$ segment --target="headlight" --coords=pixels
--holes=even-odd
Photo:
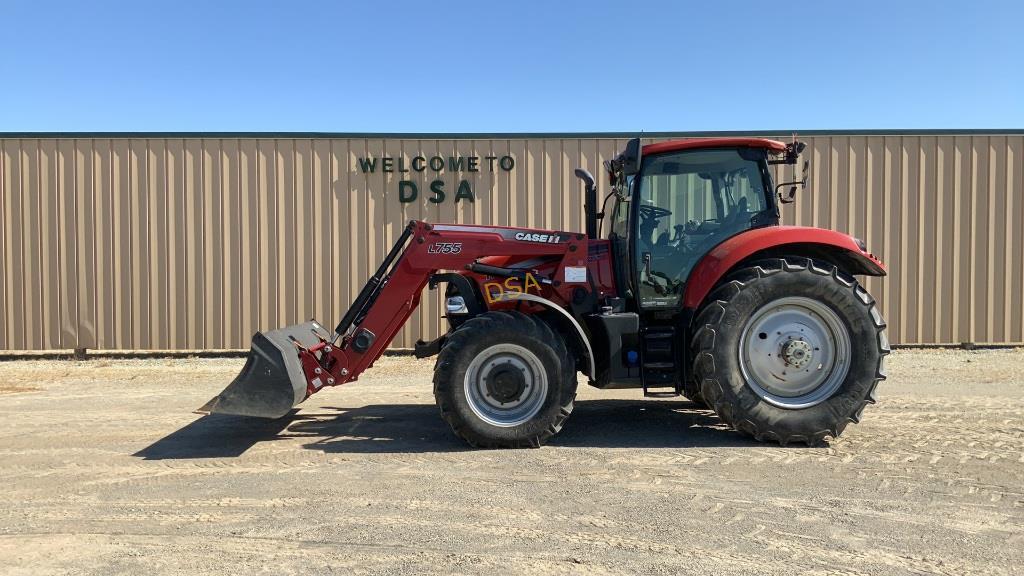
[[[446,308],[447,314],[464,314],[469,312],[464,299],[462,296],[455,296],[446,298]]]

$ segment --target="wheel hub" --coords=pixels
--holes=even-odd
[[[825,304],[817,300],[804,297],[786,297],[768,303],[755,312],[745,326],[741,337],[739,354],[741,370],[749,388],[765,400],[779,407],[797,409],[813,406],[829,398],[839,387],[845,379],[851,363],[851,345],[848,330],[837,314]]]
[[[510,361],[503,365],[496,366],[485,380],[486,387],[488,395],[502,404],[519,400],[522,396],[527,386],[526,380],[523,374],[526,369],[516,367]]]
[[[799,339],[787,341],[782,347],[781,355],[785,363],[796,369],[802,368],[808,365],[813,358],[813,352],[810,344],[803,340]]]
[[[472,361],[465,374],[464,389],[469,406],[474,413],[484,421],[494,426],[509,427],[520,425],[532,419],[541,409],[548,394],[548,382],[547,373],[540,359],[531,351],[517,344],[503,343],[494,345],[481,351]]]

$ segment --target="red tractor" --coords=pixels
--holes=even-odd
[[[448,331],[433,341],[416,343],[418,357],[437,355],[433,390],[440,413],[458,436],[477,447],[537,447],[559,432],[572,412],[579,371],[597,388],[640,388],[647,395],[682,395],[712,408],[726,423],[758,440],[815,444],[839,435],[849,422],[857,422],[884,375],[884,358],[889,351],[884,322],[873,299],[854,275],[885,276],[886,270],[859,239],[826,229],[780,226],[779,203],[790,203],[797,188],[772,182],[771,164],[796,164],[804,144],[753,138],[719,138],[672,141],[643,146],[634,138],[617,158],[606,163],[612,187],[599,211],[594,177],[584,170],[575,171],[585,184],[585,233],[490,226],[410,223],[332,332],[314,321],[254,335],[248,360],[238,377],[200,411],[280,419],[321,388],[352,382],[380,356],[420,302],[423,289],[445,285]],[[602,224],[610,200],[609,221]]]

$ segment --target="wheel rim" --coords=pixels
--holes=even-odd
[[[480,419],[494,426],[511,427],[526,423],[538,413],[543,405],[548,392],[548,382],[547,375],[539,358],[529,350],[519,345],[506,343],[492,346],[484,350],[473,359],[466,372],[464,383],[465,394],[470,408]]]
[[[787,297],[770,302],[759,309],[747,322],[741,335],[740,348],[741,371],[748,386],[764,400],[779,407],[792,409],[807,408],[827,400],[840,386],[847,376],[851,361],[851,345],[848,329],[836,313],[824,303],[805,297]]]

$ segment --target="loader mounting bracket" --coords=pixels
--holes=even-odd
[[[414,356],[418,359],[422,359],[434,356],[438,354],[443,346],[447,338],[447,334],[444,334],[433,340],[428,342],[421,339],[416,342],[414,346]]]

